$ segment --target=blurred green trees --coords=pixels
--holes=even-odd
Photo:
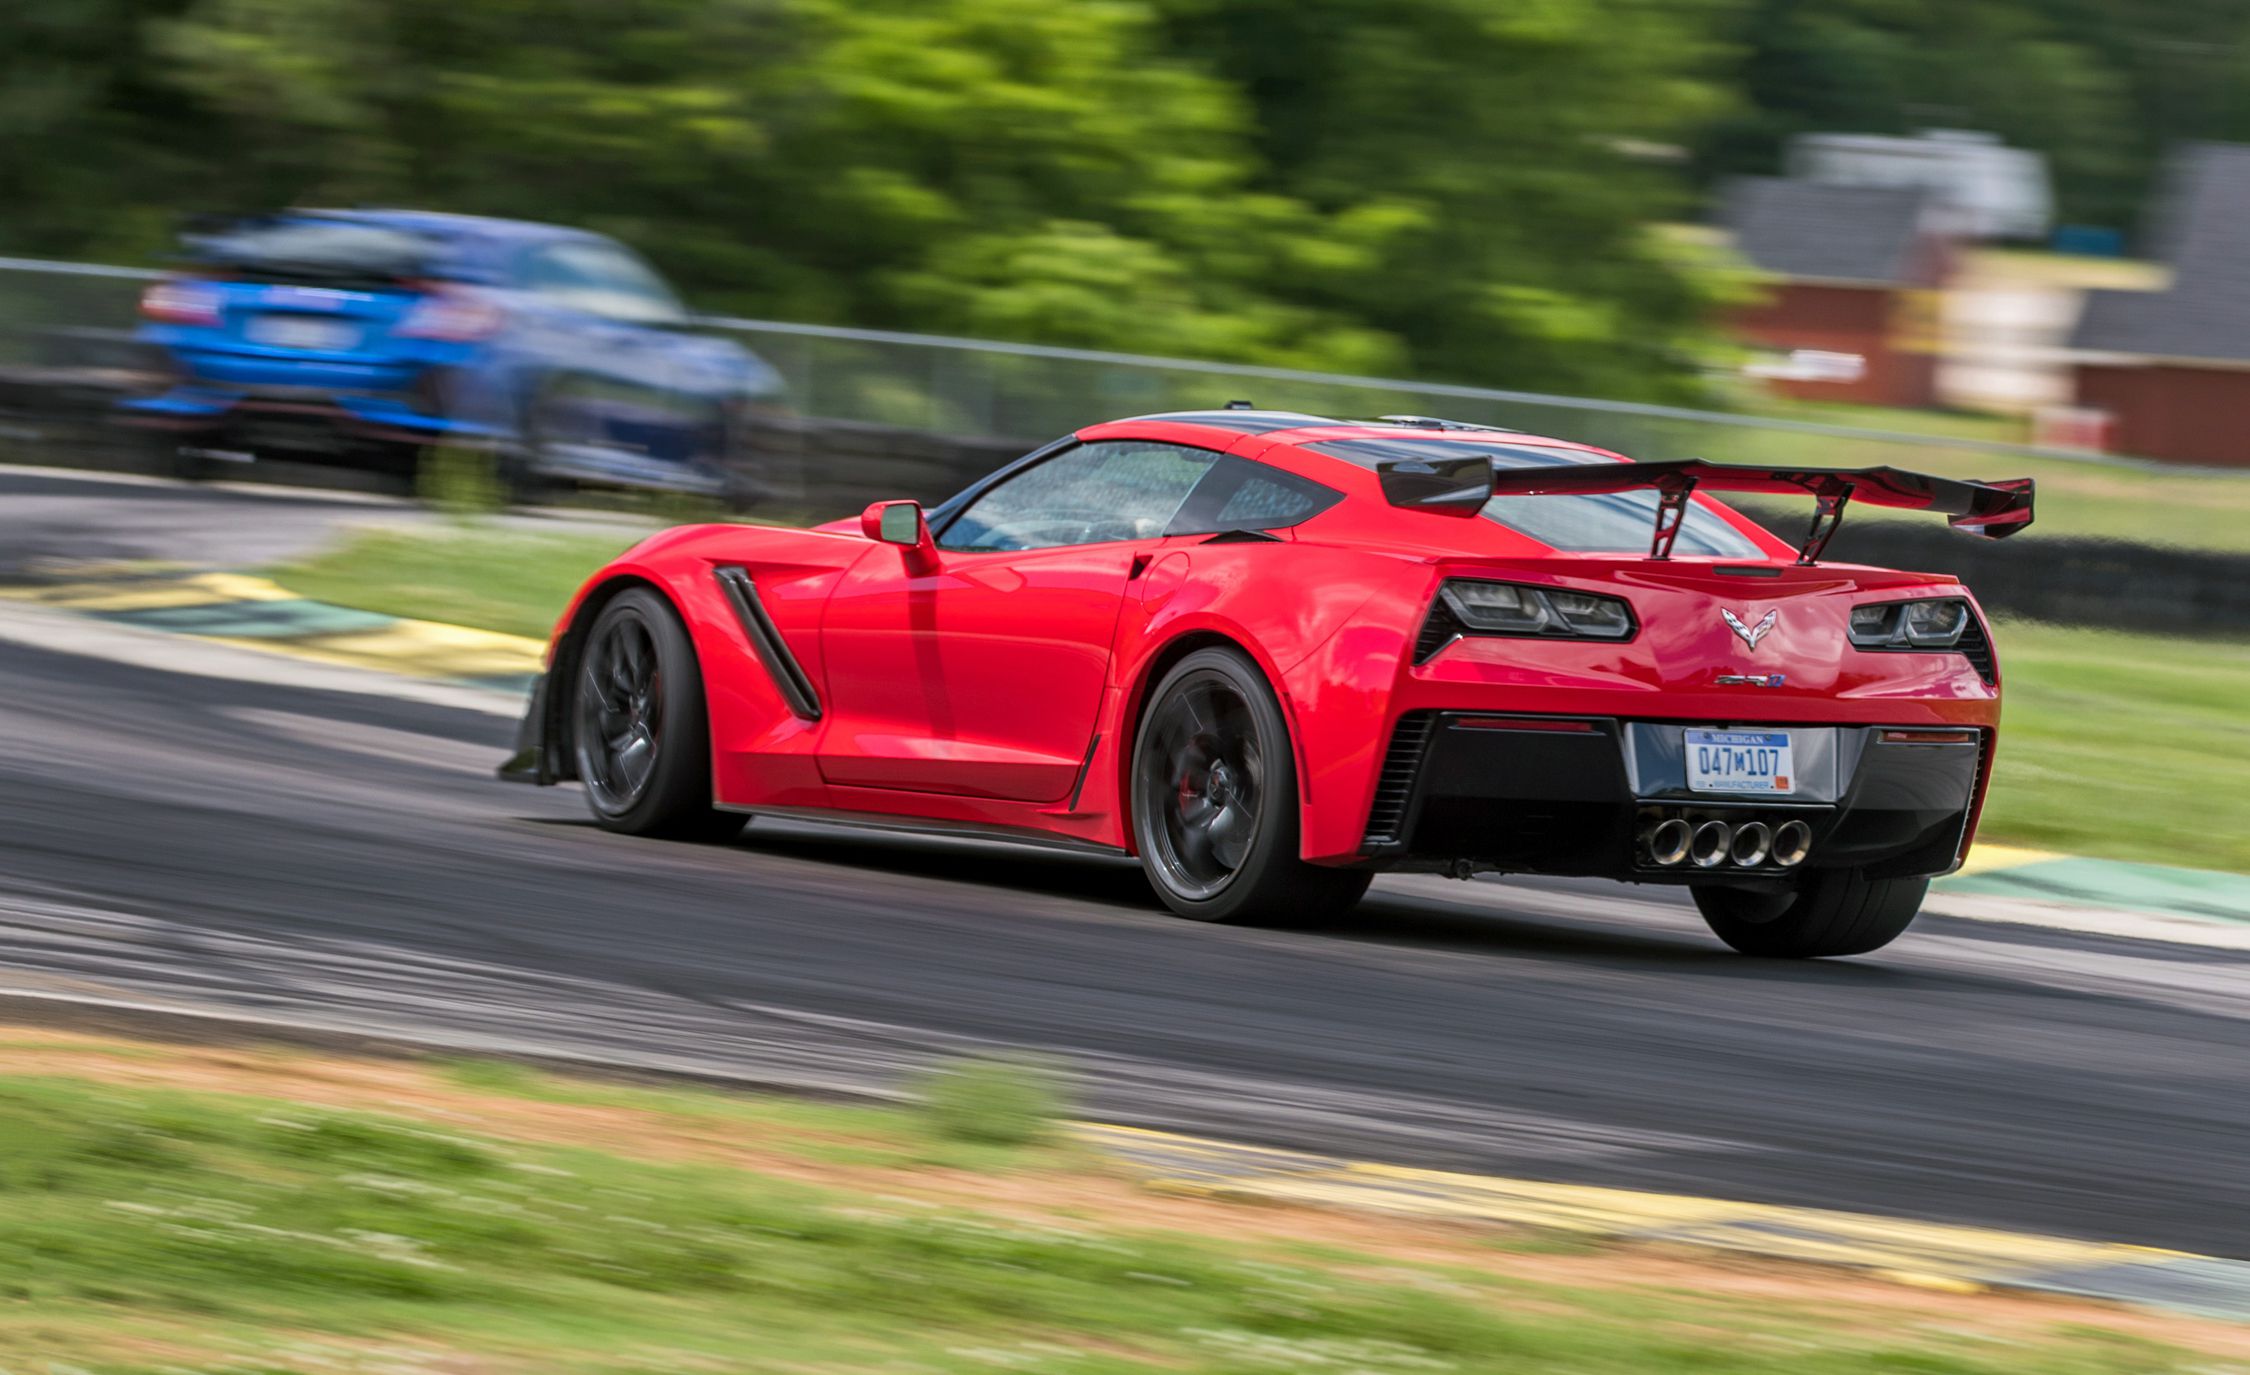
[[[2250,21],[2210,0],[1913,0],[791,0],[10,0],[0,7],[0,251],[132,261],[161,254],[180,213],[385,202],[588,224],[636,243],[708,310],[1616,396],[1689,398],[1725,281],[1648,226],[1696,214],[1694,178],[1773,166],[1783,137],[1801,129],[1991,128],[2053,154],[2071,210],[2125,224],[2161,143],[2189,133],[2250,133],[2250,99],[2234,70]]]
[[[1471,0],[1322,0],[1302,6],[1114,0],[13,0],[0,14],[0,245],[15,251],[131,260],[162,252],[174,214],[306,204],[396,203],[580,223],[618,234],[651,254],[706,309],[1310,367],[1648,395],[1685,393],[1707,300],[1701,276],[1661,256],[1641,225],[1684,208],[1675,178],[1633,154],[1641,143],[1679,138],[1716,100],[1697,75],[1709,55],[1688,26],[1652,9],[1650,26],[1622,25],[1597,0],[1550,0],[1519,8]]]

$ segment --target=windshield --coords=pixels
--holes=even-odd
[[[1482,509],[1482,516],[1562,552],[1634,553],[1648,550],[1655,522],[1658,493],[1643,489],[1616,493],[1492,497]],[[1348,439],[1304,445],[1305,449],[1367,467],[1391,460],[1458,459],[1469,446],[1490,457],[1497,468],[1609,462],[1604,455],[1526,444],[1497,444],[1471,440],[1401,439]],[[1673,550],[1676,555],[1755,559],[1765,552],[1700,500],[1691,503]]]
[[[303,218],[245,222],[216,232],[191,236],[186,241],[191,256],[198,262],[259,281],[385,285],[430,274],[440,246],[426,237],[393,228],[341,220]]]

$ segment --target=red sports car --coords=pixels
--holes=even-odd
[[[1983,615],[1955,578],[1819,561],[1847,501],[1930,510],[1995,538],[2031,522],[2030,482],[1967,483],[1900,472],[1641,462],[1566,441],[1413,416],[1362,423],[1234,407],[1097,424],[1035,451],[933,509],[897,500],[814,530],[697,525],[656,534],[599,571],[560,619],[508,777],[545,784],[579,779],[601,826],[635,834],[724,839],[752,812],[979,835],[1136,856],[1172,911],[1210,921],[1309,921],[1347,909],[1381,870],[1584,875],[1688,886],[1712,929],[1738,951],[1773,956],[1847,955],[1880,948],[1910,924],[1932,877],[1958,867],[1974,833],[1999,723],[1999,673]],[[1708,493],[1794,493],[1815,503],[1808,535],[1793,547]]]

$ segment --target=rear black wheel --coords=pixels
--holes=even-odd
[[[1864,954],[1883,947],[1903,933],[1916,917],[1928,889],[1928,879],[1869,879],[1850,869],[1809,873],[1794,887],[1767,891],[1719,886],[1697,886],[1692,891],[1698,907],[1713,932],[1734,949],[1747,955],[1781,958],[1808,958]]]
[[[587,446],[586,421],[568,407],[566,389],[550,381],[526,405],[518,440],[500,450],[496,467],[504,501],[514,508],[552,503],[569,485],[555,474],[565,470],[568,455]]]
[[[700,670],[684,626],[663,598],[651,590],[633,587],[610,600],[587,631],[577,662],[570,715],[575,762],[593,814],[602,827],[623,833],[721,841],[740,832],[745,817],[713,808],[708,714]]]
[[[1308,925],[1342,914],[1366,892],[1370,874],[1309,865],[1300,860],[1297,780],[1284,717],[1256,667],[1236,651],[1215,648],[1191,653],[1168,673],[1150,696],[1135,746],[1130,803],[1135,837],[1150,883],[1171,910],[1192,920]]]
[[[209,460],[203,458],[200,449],[185,443],[178,433],[169,430],[133,429],[126,433],[124,443],[132,452],[134,466],[155,475],[187,482],[199,482],[211,477]]]

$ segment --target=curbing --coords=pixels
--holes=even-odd
[[[301,598],[265,578],[236,573],[187,571],[162,565],[110,566],[79,569],[71,580],[0,587],[0,596],[59,608],[134,627],[185,634],[232,645],[314,661],[510,691],[524,691],[543,666],[544,643],[524,637],[335,606]]]
[[[2232,1321],[2250,1321],[2250,1263],[2158,1249],[1850,1213],[1390,1166],[1089,1122],[1077,1128],[1084,1139],[1127,1164],[1152,1189],[1204,1196],[1371,1210],[1431,1219],[1470,1222],[1864,1270],[1898,1282],[1959,1292],[2003,1290],[2090,1298]]]
[[[2069,903],[2169,917],[2218,921],[2250,926],[2250,876],[2149,864],[2090,859],[2047,852],[1979,846],[1964,872],[1940,883],[1940,892],[1971,896],[2053,903]]]

